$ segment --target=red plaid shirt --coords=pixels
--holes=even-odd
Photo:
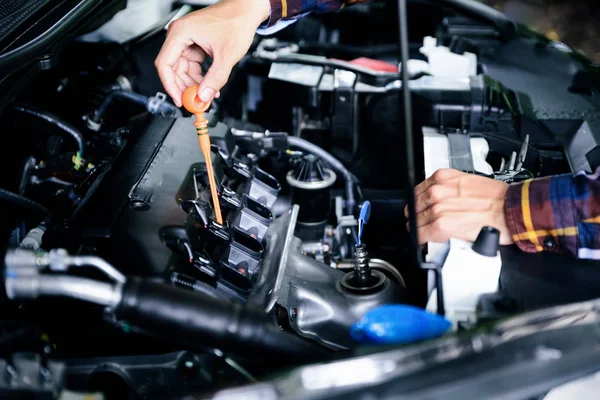
[[[581,173],[574,175],[569,174],[537,179],[511,185],[508,192],[505,211],[508,225],[514,240],[521,249],[526,252],[546,251],[566,254],[585,259],[600,259],[600,168],[592,175]]]

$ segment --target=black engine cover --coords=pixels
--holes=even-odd
[[[158,234],[161,227],[168,225],[185,225],[188,215],[178,205],[178,194],[190,179],[194,167],[202,165],[204,160],[198,144],[197,135],[192,118],[169,119],[165,118],[152,118],[144,129],[136,143],[129,143],[127,153],[113,166],[111,175],[105,179],[78,219],[80,238],[86,245],[93,247],[104,257],[125,273],[143,276],[156,276],[162,274],[167,268],[172,252],[163,245]],[[212,143],[229,150],[233,149],[233,139],[228,127],[207,113]],[[220,158],[213,155],[214,170],[219,171]]]

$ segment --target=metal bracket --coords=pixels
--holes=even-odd
[[[470,135],[461,133],[447,133],[449,148],[450,167],[457,170],[470,172],[475,170],[471,150]]]
[[[430,270],[434,272],[435,276],[435,288],[437,291],[437,313],[442,316],[445,316],[445,308],[443,287],[442,272],[442,266],[438,264],[434,263],[422,263],[421,268],[425,270]]]
[[[344,149],[354,156],[358,148],[358,108],[357,97],[354,88],[357,81],[357,76],[354,72],[337,69],[334,72],[333,108],[333,113],[331,121],[332,131],[332,137],[351,142],[351,148]],[[348,146],[340,146],[343,148]]]

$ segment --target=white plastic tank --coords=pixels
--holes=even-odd
[[[424,157],[426,178],[431,176],[437,170],[451,167],[450,163],[449,146],[448,137],[437,130],[433,128],[423,127],[424,147]],[[489,145],[486,139],[482,138],[470,138],[471,150],[474,168],[478,172],[483,173],[488,175],[493,173],[493,168],[486,160],[489,153]]]
[[[424,155],[425,173],[426,178],[430,177],[435,171],[445,168],[450,168],[449,141],[447,136],[440,133],[436,128],[424,127],[423,130]],[[493,168],[486,160],[489,153],[489,143],[483,138],[470,138],[471,150],[474,168],[478,172],[488,174],[493,174]],[[427,261],[431,262],[446,252],[447,243],[429,243],[428,250]],[[429,271],[428,278],[428,294],[432,294],[434,287],[435,277],[432,271]]]
[[[147,32],[151,29],[155,27],[169,16],[174,0],[128,0],[127,7],[119,12],[110,20],[95,31],[91,32],[79,37],[79,40],[89,42],[114,42],[123,43]]]

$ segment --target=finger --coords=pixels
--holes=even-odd
[[[506,222],[502,202],[498,202],[500,207],[493,206],[491,211],[481,212],[466,211],[448,212],[427,224],[418,228],[419,244],[423,244],[429,242],[445,242],[451,238],[461,239],[467,241],[474,242],[483,227],[490,226],[500,231],[500,244],[505,245],[512,244],[513,240]]]
[[[187,48],[187,44],[182,39],[182,37],[171,33],[167,38],[158,55],[155,61],[155,65],[160,79],[165,89],[176,105],[179,107],[181,106],[181,96],[183,91],[177,82],[176,75],[173,67],[174,67],[183,51]]]
[[[188,60],[197,62],[198,64],[202,64],[204,61],[206,57],[206,52],[199,46],[195,44],[194,44],[185,49],[182,53],[182,56],[188,59]]]
[[[416,199],[416,212],[420,213],[437,203],[439,203],[453,197],[458,197],[459,192],[457,187],[453,185],[436,184],[431,186],[424,192],[419,195]]]
[[[434,181],[433,177],[429,177],[415,187],[414,192],[415,199],[416,199],[425,192],[427,191],[427,189],[435,184],[435,179]]]
[[[417,216],[417,226],[419,227],[424,226],[449,213],[450,212],[476,212],[487,213],[492,211],[495,203],[497,200],[485,198],[450,198],[442,202],[437,203],[421,212]]]
[[[198,84],[200,84],[203,79],[202,70],[201,66],[197,62],[191,61],[189,64],[188,71],[188,75]]]
[[[466,174],[460,171],[453,169],[441,169],[436,171],[428,178],[415,187],[415,197],[426,191],[430,187],[435,184],[447,181],[458,177]]]
[[[422,194],[423,193],[430,187],[435,184],[435,179],[434,181],[433,177],[429,177],[415,187],[414,192],[415,198]]]
[[[177,74],[175,78],[177,84],[182,94],[188,86],[183,81]],[[180,97],[180,104],[181,102],[181,95]]]
[[[182,63],[183,59],[179,58],[173,67],[173,69],[175,73],[175,80],[178,87],[182,92],[187,88],[187,85],[183,81],[179,75],[177,71],[181,68],[180,64]]]
[[[205,75],[203,80],[199,88],[199,96],[202,101],[205,102],[211,101],[226,83],[231,73],[234,64],[235,63],[227,59],[216,57],[211,66]]]
[[[179,75],[179,76],[184,83],[186,87],[186,88],[192,86],[196,85],[197,83],[195,80],[186,74],[184,75]]]
[[[438,170],[428,178],[424,181],[417,185],[414,192],[416,202],[417,212],[422,211],[423,207],[428,207],[428,205],[424,204],[425,198],[422,197],[429,189],[435,185],[438,185],[444,182],[448,182],[465,174],[457,170],[449,169],[442,169]],[[408,218],[409,212],[408,206],[405,206],[404,211],[405,217]],[[418,201],[421,201],[421,204],[419,205]],[[420,205],[421,209],[417,209]]]
[[[492,200],[505,199],[507,188],[507,183],[497,181],[484,177],[466,174],[461,174],[442,181],[437,182],[430,186],[416,198],[416,205],[417,213],[419,213],[435,204],[454,198],[466,199],[471,198],[487,198]]]
[[[486,220],[489,216],[488,213],[474,212],[450,212],[428,224],[418,228],[419,244],[422,245],[429,242],[433,242],[442,243],[447,241],[451,238],[459,239],[474,242],[482,228],[488,224]]]
[[[405,218],[408,218],[409,216],[409,205],[407,200],[406,204],[403,209],[404,211]],[[415,205],[416,207],[416,204]]]
[[[188,75],[189,62],[186,58],[182,57],[181,56],[179,63],[178,62],[177,73],[178,77],[182,80],[186,87],[192,86],[197,83]]]

